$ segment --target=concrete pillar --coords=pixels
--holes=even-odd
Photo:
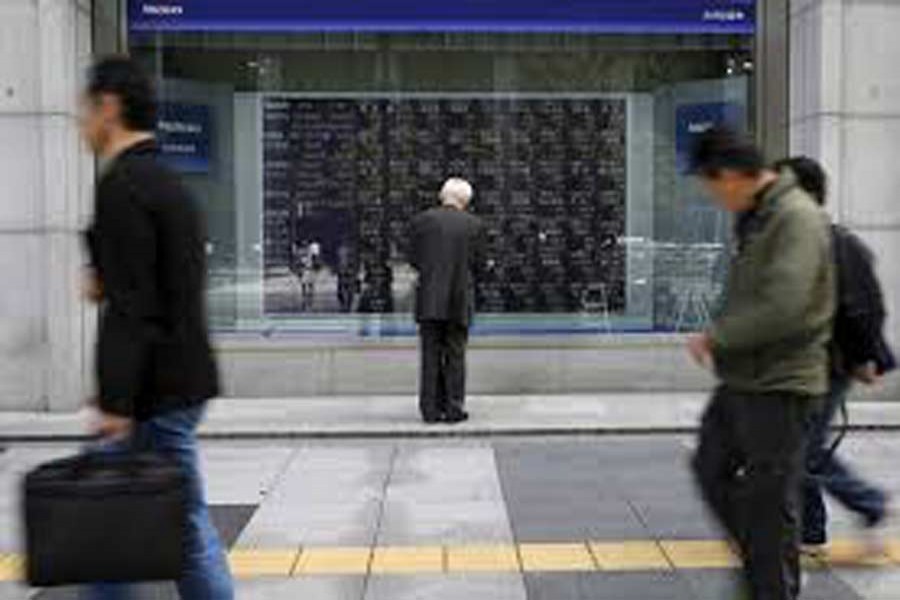
[[[90,57],[91,41],[90,0],[0,0],[0,409],[65,410],[76,408],[88,392],[89,370],[87,354],[94,327],[90,312],[79,299],[79,270],[83,261],[79,236],[91,203],[94,165],[78,139],[77,94]]]
[[[831,210],[836,219],[850,227],[864,238],[879,255],[880,271],[892,317],[889,325],[894,344],[900,343],[900,271],[896,267],[896,258],[900,253],[900,95],[900,71],[897,67],[900,51],[900,3],[895,0],[792,0],[791,53],[791,132],[793,152],[811,155],[823,160],[832,178]],[[897,396],[900,384],[895,377],[880,393],[885,396]]]

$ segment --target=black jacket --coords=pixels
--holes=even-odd
[[[418,284],[416,292],[416,321],[434,320],[447,321],[469,326],[474,310],[474,286],[473,273],[478,273],[482,268],[484,260],[484,235],[481,220],[467,212],[444,206],[429,210],[417,216],[412,223],[410,238],[410,263],[418,272]]]
[[[838,306],[834,326],[833,349],[835,374],[846,374],[857,367],[873,362],[879,373],[883,374],[896,368],[895,358],[882,332],[887,314],[885,309],[882,290],[874,268],[875,260],[873,254],[860,239],[845,227],[834,225],[832,229],[838,284]]]
[[[86,234],[91,262],[103,285],[104,299],[102,304],[96,361],[100,406],[106,412],[143,419],[163,411],[190,406],[218,394],[218,373],[209,342],[205,295],[206,273],[206,235],[201,211],[174,173],[158,161],[156,144],[150,140],[133,146],[114,160],[97,184],[94,222]]]

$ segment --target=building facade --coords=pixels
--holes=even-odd
[[[207,212],[209,224],[210,306],[227,394],[239,397],[413,393],[417,372],[415,328],[409,315],[413,280],[405,259],[405,224],[415,212],[433,203],[442,177],[467,176],[476,187],[475,210],[489,222],[491,270],[477,290],[480,317],[473,332],[470,374],[474,393],[509,393],[701,390],[711,382],[682,356],[683,335],[707,320],[721,290],[730,227],[684,174],[684,153],[694,135],[718,121],[756,134],[774,159],[790,150],[824,158],[835,179],[835,216],[862,233],[885,260],[883,275],[892,307],[897,307],[900,279],[888,269],[891,252],[900,246],[900,209],[891,209],[891,193],[900,182],[888,164],[900,138],[892,133],[900,106],[900,87],[889,60],[900,48],[889,31],[900,24],[900,7],[886,0],[735,0],[727,7],[704,0],[671,0],[659,14],[602,2],[590,13],[548,12],[543,0],[521,3],[508,14],[477,14],[453,7],[422,13],[398,0],[387,2],[395,11],[328,12],[329,2],[299,16],[293,3],[268,0],[255,3],[148,1],[3,0],[0,7],[0,176],[0,242],[4,245],[0,382],[3,409],[72,410],[90,395],[94,311],[79,300],[80,232],[89,217],[95,168],[77,139],[77,92],[91,55],[130,52],[155,76],[162,100],[158,131],[165,159],[180,172]]]

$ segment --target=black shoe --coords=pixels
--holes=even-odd
[[[443,418],[443,422],[450,424],[456,424],[464,422],[469,419],[469,415],[466,411],[458,410],[445,414]]]
[[[445,422],[445,415],[427,415],[423,417],[423,422],[428,425],[440,424]]]
[[[863,524],[865,529],[874,529],[882,526],[888,517],[888,511],[886,507],[883,507],[880,511],[873,514],[863,515]]]

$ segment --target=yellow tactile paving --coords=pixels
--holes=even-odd
[[[291,575],[300,554],[300,550],[278,550],[238,549],[230,552],[228,557],[232,572],[237,578],[270,576],[277,577],[287,577]]]
[[[835,540],[826,547],[824,561],[829,565],[838,567],[843,566],[869,567],[888,566],[893,562],[893,556],[891,550],[891,545],[875,546],[867,542],[848,540]]]
[[[347,575],[366,574],[369,570],[372,552],[370,548],[354,547],[333,547],[331,548],[305,548],[301,554],[293,574],[298,575]]]
[[[519,548],[523,569],[527,571],[588,571],[595,570],[596,566],[585,542],[576,544],[521,544]]]
[[[10,554],[0,554],[0,581],[7,582],[20,581],[24,576],[24,561],[21,556]]]
[[[496,546],[487,545],[483,546],[463,546],[447,548],[447,566],[449,572],[515,572],[521,569],[519,555],[515,546]]]
[[[661,541],[660,546],[672,564],[677,569],[724,569],[737,567],[740,563],[728,543],[721,541],[701,541],[689,540],[687,541]]]
[[[444,549],[438,545],[433,547],[384,547],[375,549],[372,561],[371,572],[377,574],[430,573],[440,572],[444,571]]]
[[[828,568],[828,565],[826,564],[824,555],[820,556],[811,555],[803,552],[800,557],[800,564],[802,569],[806,571],[820,571]]]
[[[600,570],[609,571],[666,571],[671,570],[671,565],[656,542],[629,541],[631,542],[593,542],[588,545]]]
[[[889,560],[893,563],[900,564],[900,541],[896,540],[890,540],[884,542],[884,549],[885,553]]]
[[[242,579],[297,576],[386,574],[411,575],[422,573],[513,572],[520,570],[528,572],[631,571],[669,571],[673,569],[724,569],[738,566],[738,561],[727,544],[721,540],[659,541],[633,540],[536,544],[384,547],[319,547],[290,550],[239,548],[229,553],[229,561],[236,577]],[[863,542],[850,540],[834,540],[820,560],[808,561],[805,568],[841,567],[900,568],[900,539],[886,542],[881,551],[875,552]],[[19,554],[0,554],[0,582],[21,581],[24,575],[24,560]]]

